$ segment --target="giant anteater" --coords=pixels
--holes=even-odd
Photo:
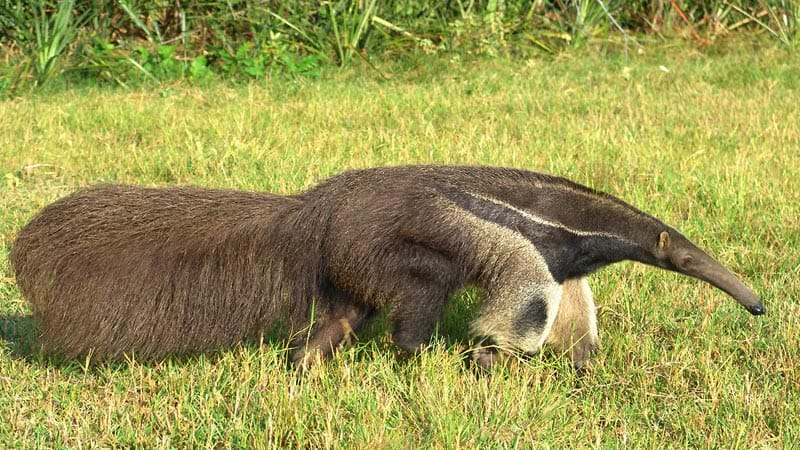
[[[393,326],[393,341],[405,350],[416,351],[427,343],[453,292],[471,285],[483,291],[482,306],[470,330],[485,343],[473,351],[473,358],[482,366],[491,366],[506,350],[533,353],[546,344],[570,353],[577,368],[582,366],[597,342],[595,307],[585,276],[606,265],[623,260],[632,260],[699,278],[727,292],[754,315],[765,313],[760,299],[733,274],[674,229],[618,199],[560,178],[508,168],[449,166],[406,166],[349,171],[295,196],[195,188],[148,188],[108,185],[81,190],[50,205],[21,230],[10,257],[22,292],[31,303],[45,350],[73,357],[91,354],[102,359],[117,359],[128,353],[149,359],[222,347],[255,336],[282,322],[292,336],[293,360],[301,366],[332,354],[341,341],[377,310],[387,311]]]

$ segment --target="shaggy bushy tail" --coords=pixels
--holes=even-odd
[[[90,353],[102,359],[117,359],[130,352],[144,359],[216,348],[258,335],[279,320],[300,321],[307,316],[308,302],[284,303],[283,298],[312,299],[319,283],[310,273],[318,267],[312,246],[295,244],[303,238],[297,216],[300,200],[268,194],[191,188],[149,189],[126,186],[103,186],[77,192],[48,206],[20,232],[10,257],[22,293],[29,301],[42,332],[41,342],[45,350],[76,358]]]

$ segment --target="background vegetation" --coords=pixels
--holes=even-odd
[[[793,448],[800,439],[800,193],[800,56],[797,51],[798,1],[437,1],[102,1],[0,1],[0,419],[0,448]],[[488,164],[521,167],[561,175],[622,197],[682,230],[762,294],[769,314],[755,319],[722,293],[695,280],[626,262],[603,270],[590,279],[597,298],[602,347],[586,377],[578,378],[565,358],[546,353],[481,375],[464,363],[470,340],[466,326],[480,300],[472,291],[458,296],[426,353],[411,358],[393,346],[386,322],[379,319],[329,363],[302,375],[288,369],[282,342],[246,343],[218,353],[152,363],[96,364],[48,359],[39,353],[36,326],[6,258],[18,230],[45,205],[79,187],[104,181],[156,186],[190,184],[292,194],[345,169],[410,163]]]
[[[15,94],[44,84],[55,77],[73,83],[91,81],[126,85],[146,81],[158,83],[181,78],[200,84],[216,78],[240,80],[259,79],[269,76],[319,76],[323,67],[348,66],[355,61],[366,65],[423,54],[528,56],[539,54],[556,55],[570,49],[599,44],[641,50],[645,43],[679,38],[701,48],[736,33],[764,34],[786,47],[797,49],[800,0],[694,1],[662,0],[632,1],[610,0],[440,0],[341,0],[321,1],[236,0],[216,1],[140,0],[0,0],[0,58],[0,92]]]

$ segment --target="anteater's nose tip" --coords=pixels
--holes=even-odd
[[[747,310],[753,315],[762,315],[766,312],[765,308],[761,302],[755,304],[747,306]]]

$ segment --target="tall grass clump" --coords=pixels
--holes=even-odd
[[[75,0],[68,0],[53,2],[44,0],[18,1],[4,1],[0,6],[0,15],[6,34],[25,56],[27,60],[20,65],[22,70],[29,68],[32,73],[35,86],[42,86],[59,72],[60,67],[59,63],[87,19],[87,14],[76,15]]]
[[[367,47],[373,24],[373,18],[379,2],[375,0],[358,1],[350,0],[323,2],[318,11],[317,23],[312,24],[307,21],[296,23],[274,12],[270,12],[273,16],[297,34],[316,53],[323,56],[333,54],[338,65],[346,65],[354,56]]]
[[[771,2],[764,0],[757,0],[757,8],[748,10],[734,3],[727,3],[728,6],[747,18],[745,20],[755,23],[761,28],[787,47],[796,49],[800,41],[800,31],[798,28],[798,20],[800,20],[800,0],[775,0]]]

